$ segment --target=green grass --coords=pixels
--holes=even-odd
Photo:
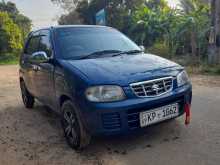
[[[0,65],[14,65],[19,63],[19,58],[9,54],[7,54],[3,56],[2,54],[0,57]]]
[[[0,61],[0,65],[15,65],[19,63],[18,60],[19,59],[13,59],[9,60],[2,60]]]
[[[214,75],[220,75],[220,64],[212,65],[208,64],[206,59],[201,60],[195,59],[191,59],[193,58],[188,55],[184,55],[186,56],[179,56],[172,59],[174,61],[185,67],[187,69],[188,73],[193,74],[197,74]]]
[[[208,75],[206,74],[211,75],[220,75],[220,65],[211,65],[203,64],[199,66],[188,66],[186,67],[188,72],[192,74],[204,74]]]

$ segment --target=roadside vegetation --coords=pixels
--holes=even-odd
[[[147,52],[156,54],[176,61],[188,67],[190,71],[196,70],[200,72],[206,72],[216,74],[220,74],[220,52],[219,47],[216,47],[216,42],[218,34],[220,34],[217,27],[220,25],[216,23],[218,7],[219,1],[212,0],[212,2],[207,0],[180,0],[180,5],[175,8],[171,8],[168,4],[166,0],[89,0],[91,1],[83,0],[64,1],[54,0],[50,0],[59,5],[67,12],[58,19],[59,24],[95,24],[95,14],[104,7],[106,9],[107,25],[117,28],[134,40],[137,44],[145,46]]]
[[[27,36],[31,29],[31,20],[27,17],[21,14],[18,10],[15,4],[11,2],[7,2],[2,1],[1,3],[0,1],[0,64],[14,64],[18,63],[18,58],[20,54],[24,44],[23,44]]]
[[[166,0],[80,0],[50,0],[54,3],[58,4],[65,10],[65,14],[61,15],[57,22],[62,25],[69,24],[95,24],[95,16],[98,11],[104,8],[106,9],[106,13],[107,25],[118,29],[127,35],[137,43],[137,44],[145,46],[146,52],[156,54],[173,60],[189,68],[189,72],[220,74],[220,34],[219,13],[220,0],[179,0],[180,5],[174,8],[170,7]],[[31,29],[31,20],[19,12],[14,3],[1,1],[0,4],[0,64],[12,64],[16,63],[23,46],[24,41]]]

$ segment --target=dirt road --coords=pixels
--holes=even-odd
[[[110,139],[97,139],[93,140],[91,145],[83,152],[77,153],[69,148],[66,144],[59,123],[58,117],[51,113],[47,112],[43,106],[38,103],[33,110],[29,110],[25,109],[21,101],[18,83],[17,66],[0,66],[0,165],[61,165],[74,165],[81,164],[85,165],[89,164],[100,165],[134,165],[144,165],[148,164],[157,165],[161,164],[166,165],[218,165],[220,161],[220,77],[202,76],[192,76],[193,87],[192,122],[189,126],[184,126],[184,121],[182,117],[176,120],[147,128],[145,134],[133,136]]]

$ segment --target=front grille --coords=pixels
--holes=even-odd
[[[104,113],[106,114],[102,114],[102,118],[103,126],[104,129],[111,130],[111,131],[114,130],[120,130],[121,126],[120,116],[119,113]]]
[[[159,96],[164,94],[172,90],[173,86],[173,78],[171,77],[163,77],[165,78],[156,79],[142,82],[134,83],[130,85],[132,89],[136,96],[141,97],[150,97]]]

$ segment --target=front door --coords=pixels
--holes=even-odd
[[[37,70],[35,74],[35,77],[38,99],[44,103],[52,108],[54,107],[55,94],[54,81],[54,67],[52,59],[53,57],[52,58],[53,55],[52,46],[50,38],[50,31],[48,30],[41,30],[40,35],[39,51],[44,51],[51,60],[45,63],[40,63],[36,64],[37,66]]]
[[[36,32],[32,34],[27,43],[25,47],[23,56],[21,62],[21,66],[24,76],[24,81],[27,88],[30,93],[34,96],[38,95],[37,94],[35,79],[35,68],[36,68],[35,64],[31,63],[30,59],[33,53],[37,52],[38,50],[39,43],[40,39],[39,32]]]

